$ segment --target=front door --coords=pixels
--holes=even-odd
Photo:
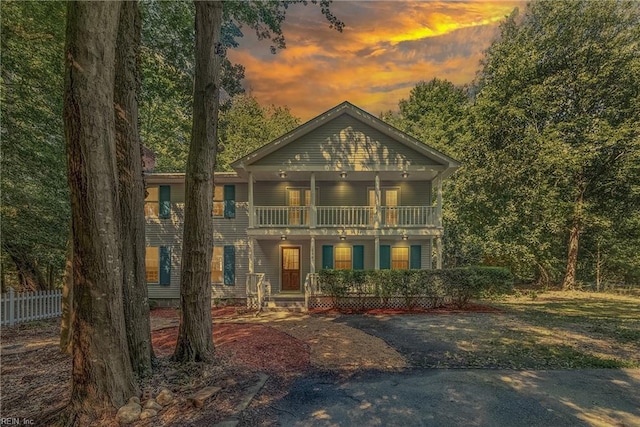
[[[281,291],[300,291],[300,247],[282,247],[282,284]]]

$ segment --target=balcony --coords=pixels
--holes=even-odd
[[[370,206],[254,206],[253,226],[257,228],[314,228],[318,227],[335,228],[379,228],[402,227],[436,227],[440,225],[436,207],[430,206],[381,206],[377,213],[375,207]]]

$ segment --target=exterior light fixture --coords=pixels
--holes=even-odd
[[[284,178],[283,179],[287,177],[287,173],[284,171],[280,171],[279,174],[280,178]]]
[[[407,171],[403,171],[401,175],[404,179],[408,178],[409,174]]]
[[[340,234],[340,240],[344,241],[345,239],[346,241],[346,235],[342,234],[341,236]]]
[[[283,241],[287,240],[287,236],[284,234],[283,233],[280,237],[282,241]]]
[[[402,235],[402,240],[406,241],[407,239],[408,241],[408,236],[405,234]]]
[[[344,179],[345,178],[347,177],[347,172],[343,171],[341,172],[340,173],[340,177]]]

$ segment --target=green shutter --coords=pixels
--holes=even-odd
[[[391,246],[389,245],[380,245],[380,269],[390,269],[391,267]]]
[[[362,245],[354,245],[353,247],[352,254],[353,258],[352,263],[353,270],[363,270],[364,268],[364,246]]]
[[[421,245],[411,245],[410,250],[410,269],[421,269]]]
[[[171,281],[171,256],[169,247],[161,246],[159,252],[159,258],[160,256],[159,265],[160,269],[159,276],[159,285],[170,285]]]
[[[322,248],[322,268],[325,269],[333,269],[333,246],[331,245],[323,245]]]
[[[235,246],[224,246],[224,285],[235,285]]]
[[[166,219],[170,218],[171,207],[170,194],[170,185],[159,185],[159,218]]]
[[[235,218],[236,209],[235,208],[235,185],[224,185],[224,191],[223,189],[224,197],[224,218]]]

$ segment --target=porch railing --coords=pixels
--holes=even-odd
[[[259,227],[308,227],[310,218],[308,206],[289,206],[285,207],[281,206],[255,206],[255,224]]]
[[[309,301],[311,297],[317,295],[321,294],[321,290],[319,288],[318,273],[308,273],[305,280],[304,286],[305,304],[305,308],[308,309],[309,307]]]
[[[416,227],[432,225],[436,225],[437,220],[436,207],[426,206],[381,206],[381,219],[383,226],[390,227],[398,226],[409,227]]]
[[[376,217],[375,208],[371,206],[316,206],[316,220],[314,221],[311,215],[311,208],[307,206],[256,206],[254,210],[255,226],[261,228],[276,228],[280,227],[297,228],[304,228],[312,226],[323,227],[374,227],[376,223]],[[382,228],[389,227],[419,227],[438,226],[437,208],[432,206],[380,206],[380,219],[378,227]]]
[[[255,307],[259,311],[261,311],[265,301],[270,295],[270,287],[266,286],[266,282],[264,281],[265,275],[264,273],[248,273],[246,277],[246,285],[247,307],[250,309]]]
[[[367,206],[317,206],[317,225],[321,227],[365,227],[373,224],[374,218],[373,219],[374,211],[373,207]]]

